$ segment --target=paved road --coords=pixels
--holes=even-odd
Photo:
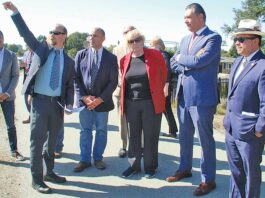
[[[193,177],[176,183],[166,183],[165,178],[175,172],[179,163],[179,141],[161,136],[159,144],[159,168],[155,178],[151,179],[145,179],[143,173],[137,175],[130,179],[124,179],[120,177],[121,173],[128,167],[127,159],[122,159],[117,157],[117,153],[120,145],[120,137],[118,132],[116,111],[112,111],[109,116],[108,137],[108,142],[103,160],[107,163],[107,169],[103,171],[98,170],[93,166],[81,173],[74,173],[73,169],[79,159],[79,132],[78,115],[74,114],[69,116],[65,116],[65,137],[63,154],[63,158],[56,160],[55,171],[58,173],[67,177],[68,182],[62,185],[48,184],[54,189],[54,193],[48,196],[51,197],[91,197],[104,198],[108,197],[115,198],[133,198],[137,197],[150,198],[175,197],[186,198],[193,197],[192,192],[200,181],[200,170],[199,166],[200,148],[197,139],[195,139],[194,145]],[[228,197],[229,177],[230,173],[228,167],[225,151],[224,139],[224,135],[216,131],[215,136],[217,148],[217,179],[216,177],[217,186],[216,190],[204,197],[224,198]],[[18,191],[19,197],[25,198],[47,197],[47,195],[39,194],[30,188],[31,178],[29,168],[29,159],[24,162],[20,163],[5,162],[1,161],[0,165],[6,169],[9,167],[13,169],[16,165],[17,175],[20,185],[14,189]],[[19,85],[16,103],[17,108],[16,113],[19,142],[19,148],[26,157],[29,157],[29,125],[23,125],[21,122],[27,115],[22,96],[19,94],[21,87]],[[264,153],[262,166],[263,172],[262,179],[262,193],[261,197],[265,197],[265,153]],[[161,131],[165,133],[168,129],[164,118],[163,118]],[[1,133],[5,130],[1,128]]]

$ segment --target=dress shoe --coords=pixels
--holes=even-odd
[[[11,157],[15,158],[16,161],[23,161],[26,159],[17,151],[15,151],[11,153]]]
[[[163,135],[164,137],[177,138],[177,134],[171,133],[166,134],[168,133],[164,133]]]
[[[126,149],[121,148],[118,153],[118,155],[121,159],[122,158],[126,157],[127,153]]]
[[[214,182],[209,182],[207,183],[204,182],[200,183],[198,187],[197,187],[193,193],[194,196],[202,196],[208,194],[208,193],[216,188],[216,183]]]
[[[189,171],[185,171],[183,172],[177,171],[174,176],[167,177],[166,180],[168,182],[175,182],[180,180],[184,178],[187,178],[192,176],[192,173]]]
[[[50,173],[44,176],[44,181],[46,181],[54,183],[64,183],[66,182],[66,178],[64,177],[62,177],[57,175],[53,172]]]
[[[156,172],[155,170],[151,171],[145,171],[145,177],[146,179],[150,179],[154,177]]]
[[[74,172],[81,172],[86,169],[86,168],[91,167],[91,163],[89,162],[90,163],[82,162],[80,161],[76,167],[74,168]]]
[[[127,168],[122,174],[123,179],[124,178],[128,178],[138,173],[139,172],[141,171],[134,170],[132,167]]]
[[[30,117],[28,117],[28,119],[22,121],[23,124],[27,124],[30,123]]]
[[[32,188],[41,193],[48,194],[52,192],[52,189],[47,186],[44,182],[40,182],[38,183],[32,182]]]
[[[106,168],[106,167],[105,163],[101,160],[95,160],[94,164],[96,168],[102,170]]]
[[[54,152],[54,158],[58,159],[62,157],[62,152]]]

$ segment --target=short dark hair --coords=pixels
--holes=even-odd
[[[186,8],[186,10],[189,9],[193,9],[195,14],[199,15],[200,14],[204,15],[203,16],[204,21],[206,22],[206,14],[203,8],[200,4],[196,3],[191,3],[193,4],[189,4]]]
[[[1,30],[0,31],[0,36],[4,37],[3,36],[3,34]]]
[[[98,27],[96,27],[95,30],[100,32],[102,35],[103,36],[105,37],[105,32],[102,28]]]

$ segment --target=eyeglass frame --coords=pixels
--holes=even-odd
[[[56,31],[50,31],[49,34],[54,35],[63,35],[67,33]]]
[[[243,43],[247,40],[253,40],[259,37],[235,37],[233,40],[233,41],[235,44],[238,40],[239,43]]]
[[[137,37],[137,38],[130,40],[126,41],[129,43],[127,44],[131,44],[136,43],[134,44],[139,43],[144,39],[141,37]]]

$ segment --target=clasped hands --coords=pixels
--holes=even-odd
[[[0,102],[2,102],[6,100],[9,96],[5,93],[0,93]]]
[[[89,95],[90,96],[85,96],[82,98],[82,102],[87,106],[87,109],[92,110],[94,109],[102,103],[103,101],[101,98]]]

